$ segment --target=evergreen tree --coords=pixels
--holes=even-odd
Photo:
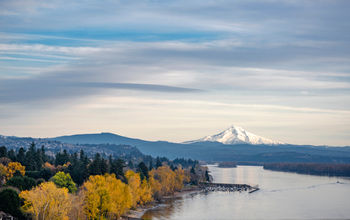
[[[155,167],[157,168],[162,166],[162,162],[161,162],[159,157],[156,158],[156,163]]]
[[[21,147],[18,152],[17,157],[17,161],[22,164],[25,164],[26,157],[25,154],[26,153],[25,149]]]
[[[10,214],[15,217],[19,218],[20,219],[24,219],[23,215],[20,210],[20,206],[21,202],[17,192],[15,190],[8,188],[7,189],[3,189],[0,193],[0,210]]]
[[[74,153],[71,159],[71,163],[68,168],[68,172],[73,180],[75,182],[79,185],[81,185],[85,180],[88,174],[87,174],[88,172],[86,166],[88,166],[83,163],[83,160],[79,159],[77,153]],[[84,156],[84,153],[83,152],[80,154]]]
[[[33,171],[37,170],[37,164],[36,149],[35,144],[36,143],[32,142],[27,152],[26,152],[24,165],[28,171]]]
[[[13,161],[17,161],[17,159],[15,151],[12,149],[9,151],[8,152],[8,157]]]
[[[42,145],[40,150],[41,158],[43,162],[44,163],[48,161],[48,158],[45,152],[45,148],[44,145]]]
[[[153,163],[151,158],[149,165],[149,170],[150,172],[153,168]]]
[[[80,162],[80,167],[82,175],[82,179],[85,180],[89,177],[89,169],[88,171],[89,160],[87,156],[85,154],[83,150],[81,150],[80,153],[80,160],[79,158]],[[81,184],[85,181],[82,182],[78,181],[75,181],[79,184]]]
[[[21,191],[25,190],[29,190],[36,186],[36,182],[35,179],[30,177],[18,175],[14,175],[11,179],[7,181],[6,185],[8,186],[12,186],[17,188]]]
[[[148,181],[149,177],[148,169],[144,162],[140,162],[138,166],[138,170],[140,173],[141,179],[142,181],[145,177]]]
[[[96,153],[94,159],[90,165],[89,166],[89,174],[92,175],[101,175],[102,173],[102,166],[101,168],[102,162],[101,155],[98,153]]]
[[[123,170],[125,166],[125,164],[124,160],[123,160],[119,158],[117,160],[113,160],[112,165],[111,163],[111,168],[110,172],[115,174],[117,178],[124,179],[124,172]]]
[[[7,157],[8,156],[7,153],[7,148],[5,146],[1,146],[0,149],[0,157]]]
[[[41,149],[37,149],[37,151],[35,155],[36,165],[36,170],[40,170],[42,167],[44,163],[44,161],[42,155]]]
[[[101,161],[100,167],[101,171],[101,174],[104,174],[108,172],[108,164],[106,159],[102,158]]]
[[[132,169],[134,168],[134,165],[131,160],[129,160],[128,165],[129,168]]]
[[[56,155],[55,162],[56,167],[58,165],[63,165],[70,161],[70,159],[66,149],[65,150],[64,148],[63,153],[58,152]]]

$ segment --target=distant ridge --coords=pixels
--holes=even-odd
[[[0,146],[5,146],[9,149],[13,149],[17,150],[21,147],[28,148],[33,141],[39,147],[43,146],[53,154],[66,148],[70,152],[75,152],[83,149],[91,154],[99,152],[107,155],[112,154],[118,155],[121,152],[136,152],[138,148],[143,154],[153,156],[168,157],[169,159],[182,158],[188,158],[212,162],[225,161],[269,163],[274,162],[304,162],[333,163],[350,163],[350,147],[338,147],[284,144],[275,144],[282,142],[273,141],[250,133],[241,128],[233,126],[218,134],[206,137],[195,141],[184,143],[174,143],[163,141],[149,141],[125,137],[116,134],[108,133],[82,134],[52,138],[25,138],[10,136],[0,136]]]
[[[103,133],[84,134],[80,134],[56,137],[50,139],[66,143],[75,144],[120,144],[133,145],[137,145],[141,143],[148,142],[143,140],[125,137],[120,135],[115,134],[106,132],[101,132]]]
[[[263,145],[278,145],[285,144],[282,142],[273,140],[256,135],[245,130],[241,127],[232,125],[232,126],[225,130],[217,134],[213,135],[206,136],[200,139],[191,141],[183,142],[187,144],[202,142],[217,142],[228,145],[242,144]]]

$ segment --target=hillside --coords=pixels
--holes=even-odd
[[[35,142],[38,147],[44,145],[50,152],[56,152],[66,148],[70,152],[77,151],[82,149],[93,154],[97,152],[109,154],[118,154],[122,151],[126,151],[130,154],[137,154],[138,152],[146,155],[167,157],[171,159],[178,158],[188,158],[207,161],[232,161],[271,162],[316,162],[339,163],[350,163],[350,147],[334,147],[318,146],[296,145],[281,144],[269,145],[247,144],[225,144],[211,141],[190,143],[191,144],[164,142],[166,141],[157,141],[155,142],[129,138],[109,133],[102,133],[98,134],[84,134],[45,139],[10,137],[0,136],[0,144],[10,148],[29,147],[30,143]]]

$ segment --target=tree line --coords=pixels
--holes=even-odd
[[[21,148],[17,151],[11,150],[7,151],[6,147],[0,147],[0,210],[20,219],[115,219],[124,214],[129,210],[156,200],[160,200],[163,196],[170,195],[182,189],[185,184],[195,184],[201,181],[205,181],[209,178],[207,170],[199,165],[198,161],[182,159],[171,161],[166,158],[152,158],[147,161],[137,160],[124,161],[123,159],[110,156],[106,158],[97,153],[90,159],[83,151],[72,153],[65,151],[59,152],[52,156],[46,155],[44,147],[37,149],[34,143],[26,150]]]
[[[343,176],[350,177],[350,164],[337,164],[317,163],[265,163],[263,167],[265,169],[279,171],[293,172],[297,173],[315,175],[337,176]]]

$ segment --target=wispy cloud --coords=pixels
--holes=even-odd
[[[79,99],[90,100],[94,97],[109,96],[113,99],[127,97],[137,105],[145,98],[159,99],[164,105],[163,111],[173,115],[171,110],[167,111],[168,100],[176,101],[177,106],[186,106],[190,113],[189,117],[198,118],[193,112],[201,112],[201,117],[222,118],[214,126],[221,126],[224,119],[214,112],[222,112],[232,120],[237,118],[231,115],[229,109],[237,109],[236,115],[252,117],[257,121],[266,121],[265,116],[270,118],[275,113],[281,122],[292,124],[305,119],[307,114],[314,119],[322,120],[321,114],[329,114],[326,125],[333,127],[348,115],[350,91],[350,26],[349,1],[341,0],[308,1],[302,0],[279,1],[275,0],[245,0],[233,1],[223,0],[187,1],[183,0],[171,1],[101,1],[35,0],[0,1],[0,105],[7,107],[0,112],[0,121],[5,119],[6,111],[18,105],[25,105],[29,110],[50,103],[53,107],[69,102],[73,111]],[[140,111],[134,115],[147,119],[153,113]],[[347,122],[339,127],[338,132],[350,131]],[[206,111],[201,109],[199,102],[203,102],[211,110]],[[25,111],[17,110],[10,114],[25,115]],[[185,98],[194,104],[196,108],[191,108]],[[337,122],[331,123],[331,117],[337,118]],[[303,114],[302,119],[298,119],[298,114]],[[99,108],[94,116],[102,112]],[[287,113],[294,121],[285,117]],[[255,119],[253,112],[260,116]],[[249,109],[250,115],[244,115]],[[342,137],[344,142],[350,139]],[[265,115],[259,112],[270,112]]]

